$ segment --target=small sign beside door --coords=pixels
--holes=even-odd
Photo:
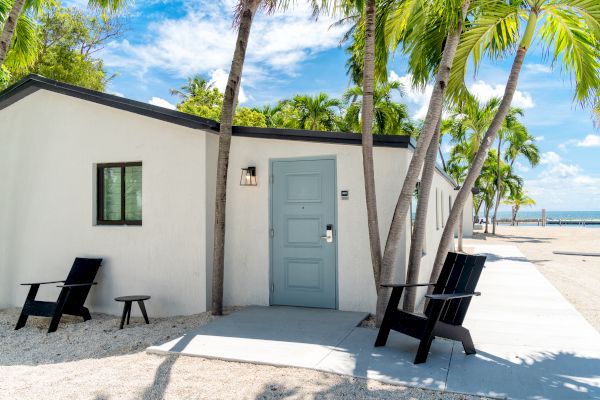
[[[341,193],[341,199],[344,200],[348,200],[349,198],[349,191],[347,190],[342,190]]]

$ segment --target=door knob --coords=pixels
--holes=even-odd
[[[333,225],[329,224],[327,225],[326,234],[323,236],[321,236],[321,239],[323,239],[328,243],[332,243],[333,241]]]

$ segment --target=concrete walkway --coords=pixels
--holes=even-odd
[[[436,339],[426,364],[416,365],[412,364],[417,345],[417,340],[392,332],[386,348],[373,348],[376,330],[356,327],[366,314],[335,311],[284,307],[250,307],[214,321],[164,345],[149,348],[148,352],[160,354],[172,353],[237,361],[307,368],[398,384],[503,398],[528,399],[600,399],[600,336],[519,251],[515,246],[477,245],[476,252],[487,255],[488,259],[478,287],[483,296],[473,299],[464,325],[470,329],[478,351],[476,356],[465,356],[459,343]]]

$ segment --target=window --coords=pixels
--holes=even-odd
[[[127,163],[120,163],[98,164],[97,169],[97,224],[102,225],[142,225],[142,162],[129,162]]]
[[[436,212],[436,230],[439,230],[440,228],[440,224],[439,211],[440,207],[439,202],[439,198],[438,189],[436,188],[435,202]]]
[[[443,229],[445,225],[445,221],[444,202],[444,193],[445,192],[441,191],[440,198],[441,217],[441,225]]]

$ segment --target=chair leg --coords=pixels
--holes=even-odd
[[[431,345],[434,337],[433,332],[436,325],[441,315],[443,309],[444,303],[443,301],[433,301],[430,314],[427,320],[421,339],[414,362],[414,364],[418,364],[426,362]]]
[[[15,327],[15,330],[18,330],[25,326],[27,319],[28,319],[28,315],[25,310],[29,301],[34,301],[40,286],[38,283],[31,285],[19,318]]]
[[[143,299],[142,301],[138,301],[138,304],[144,319],[147,325],[148,323],[149,325],[149,320],[147,315]]]
[[[22,311],[17,322],[16,327],[15,325],[15,330],[18,330],[25,326],[26,322],[27,322],[28,316],[24,311]]]
[[[462,339],[462,343],[465,353],[468,355],[476,354],[476,350],[469,331],[465,329],[465,331],[464,335]]]
[[[61,318],[63,313],[64,307],[66,303],[70,293],[70,289],[63,288],[57,302],[56,307],[49,326],[48,333],[51,333],[56,331]]]
[[[88,309],[85,307],[83,307],[81,313],[81,315],[84,321],[87,321],[92,319]]]
[[[385,346],[387,342],[395,314],[397,311],[402,294],[403,290],[403,287],[394,287],[391,294],[390,299],[387,306],[374,346],[375,347]]]
[[[130,323],[130,319],[132,306],[132,302],[128,302],[127,315],[127,325],[131,324]]]

